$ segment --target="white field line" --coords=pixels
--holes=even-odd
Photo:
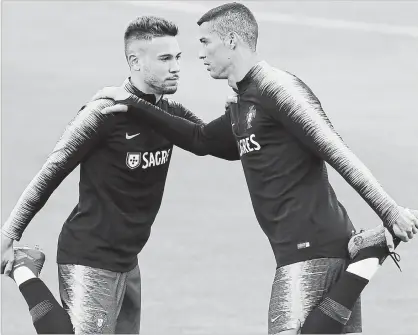
[[[259,11],[254,10],[253,12],[257,20],[261,22],[268,22],[284,24],[290,24],[329,29],[336,29],[385,34],[386,35],[393,35],[404,36],[414,38],[418,38],[418,26],[407,26],[387,24],[353,21],[315,17],[301,15],[285,14],[281,14],[273,12]],[[128,2],[138,7],[159,8],[163,10],[176,11],[186,13],[196,14],[196,22],[199,15],[203,15],[207,11],[212,8],[209,1],[206,5],[197,4],[187,1],[130,1]]]

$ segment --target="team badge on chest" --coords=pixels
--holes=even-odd
[[[131,169],[135,169],[140,166],[141,162],[141,153],[135,152],[128,152],[126,158],[126,165]]]
[[[246,116],[246,125],[247,129],[251,128],[252,126],[252,122],[254,119],[256,115],[256,110],[254,105],[252,105],[249,109]]]

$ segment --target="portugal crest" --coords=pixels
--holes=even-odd
[[[254,119],[256,115],[256,110],[254,105],[251,105],[247,114],[246,119],[247,129],[251,128],[252,126],[252,122]]]
[[[126,165],[131,169],[135,169],[140,165],[141,161],[141,153],[135,152],[128,152],[126,158]]]

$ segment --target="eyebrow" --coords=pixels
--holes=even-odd
[[[171,54],[161,54],[159,55],[157,56],[162,58],[165,57],[170,57],[173,55]],[[181,55],[182,53],[183,52],[179,52],[176,56],[177,57]]]

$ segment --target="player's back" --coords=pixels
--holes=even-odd
[[[338,201],[328,179],[325,163],[294,135],[288,124],[282,122],[276,115],[282,112],[277,107],[275,99],[270,93],[272,89],[262,91],[254,80],[255,71],[251,71],[238,85],[238,103],[231,106],[231,119],[233,131],[237,141],[246,178],[257,219],[269,238],[276,256],[278,266],[312,258],[327,257],[346,257],[346,244],[353,228],[344,208]],[[289,74],[283,73],[284,78]]]

